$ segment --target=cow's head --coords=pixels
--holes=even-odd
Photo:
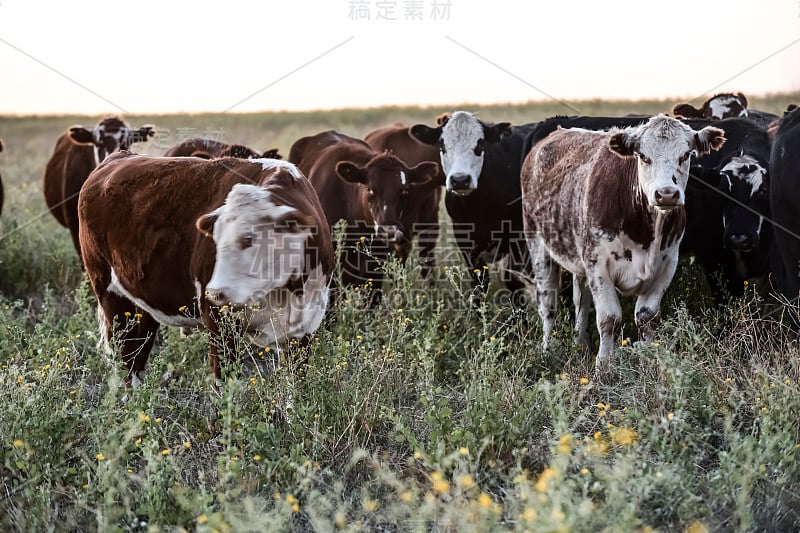
[[[728,249],[747,252],[757,248],[760,243],[764,217],[769,211],[768,181],[768,166],[767,162],[747,154],[740,154],[721,163],[719,189],[728,196],[723,212],[724,244]]]
[[[365,165],[359,165],[350,161],[340,161],[336,166],[336,172],[339,177],[347,182],[359,184],[364,188],[366,202],[373,222],[376,234],[396,244],[401,244],[409,240],[408,229],[403,227],[402,216],[404,205],[416,188],[428,182],[438,171],[438,164],[431,162],[422,162],[412,168],[407,167],[400,159],[388,153],[384,153],[374,157]]]
[[[216,259],[212,275],[206,287],[206,297],[214,305],[254,306],[264,305],[270,292],[283,287],[302,286],[302,280],[306,271],[307,239],[317,230],[311,219],[284,203],[265,187],[247,184],[236,184],[231,190],[222,206],[198,219],[196,225],[200,232],[213,238],[216,246]]]
[[[92,130],[79,126],[70,127],[69,134],[73,141],[80,143],[90,143],[95,146],[97,163],[101,162],[109,155],[120,150],[128,150],[133,143],[144,142],[156,133],[154,127],[150,125],[143,126],[136,130],[132,130],[128,124],[116,117],[111,117],[103,120]]]
[[[439,125],[435,128],[420,124],[411,127],[410,134],[419,141],[439,148],[445,181],[447,191],[465,195],[477,190],[479,177],[482,171],[485,150],[488,143],[496,142],[512,132],[510,123],[484,124],[469,112],[459,111],[450,116],[444,115],[437,119]]]
[[[257,159],[262,158],[262,155],[255,151],[247,147],[242,145],[235,144],[229,146],[223,151],[221,152],[220,157],[232,157],[244,159]]]
[[[715,95],[706,101],[700,109],[696,108],[689,103],[679,104],[673,107],[673,115],[685,118],[695,118],[720,119],[734,117],[745,117],[748,115],[747,110],[748,103],[747,99],[743,93],[740,92],[736,93],[720,93]]]
[[[690,159],[692,155],[706,154],[721,147],[725,140],[723,129],[708,126],[697,132],[679,120],[659,114],[636,128],[628,128],[612,134],[609,139],[609,148],[620,157],[636,157],[639,186],[650,206],[660,209],[671,209],[683,205],[685,200],[685,188],[689,177]]]

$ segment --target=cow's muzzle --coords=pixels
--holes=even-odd
[[[751,251],[758,246],[759,241],[758,236],[752,233],[738,233],[734,234],[726,235],[725,244],[729,250],[747,252]]]
[[[658,189],[654,193],[655,207],[663,209],[671,209],[682,205],[681,191],[675,187],[663,187]]]
[[[472,184],[472,178],[470,174],[462,173],[457,173],[448,177],[447,182],[447,190],[461,195],[467,195],[474,191]]]

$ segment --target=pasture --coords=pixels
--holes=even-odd
[[[360,287],[346,289],[310,345],[308,360],[301,363],[296,345],[288,347],[276,371],[255,372],[231,367],[216,390],[208,370],[206,335],[162,328],[143,387],[126,390],[119,361],[108,362],[99,347],[95,299],[79,265],[68,234],[46,210],[40,184],[56,138],[72,124],[94,125],[97,116],[0,117],[0,172],[6,191],[0,226],[0,524],[3,530],[112,531],[795,531],[800,529],[800,348],[794,334],[780,321],[789,311],[777,305],[768,288],[749,283],[744,300],[724,307],[713,306],[698,268],[684,260],[662,304],[663,320],[654,343],[636,342],[630,301],[624,302],[624,337],[614,356],[612,376],[601,383],[591,379],[593,357],[573,347],[569,304],[560,307],[551,353],[540,352],[541,329],[535,309],[512,313],[499,280],[499,267],[490,268],[490,296],[480,309],[471,305],[469,275],[452,243],[444,211],[435,275],[423,280],[413,256],[407,265],[388,261],[384,299],[372,310]],[[482,120],[524,123],[574,111],[555,103],[514,106],[460,106],[456,108],[389,108],[291,113],[125,116],[130,125],[155,124],[159,134],[134,150],[157,155],[186,137],[205,136],[262,150],[277,147],[285,158],[294,139],[332,128],[357,137],[395,121],[433,123],[438,114],[460,108],[478,112]],[[675,101],[607,102],[571,102],[585,116],[667,112]],[[780,114],[800,93],[751,99],[751,107]],[[262,351],[247,356],[269,362],[275,354]]]

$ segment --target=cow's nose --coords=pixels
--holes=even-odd
[[[450,180],[452,189],[456,190],[469,188],[471,181],[471,175],[464,173],[457,173],[450,176]]]
[[[669,186],[660,188],[655,191],[655,195],[656,205],[659,207],[673,207],[677,206],[680,198],[680,191],[678,188]]]
[[[739,233],[735,234],[732,234],[727,237],[727,243],[729,248],[733,250],[748,250],[754,248],[756,243],[756,238],[754,235],[745,233]]]
[[[394,233],[393,241],[398,244],[400,244],[404,243],[408,240],[403,230],[399,228],[397,228]]]
[[[228,299],[223,290],[216,288],[206,288],[206,298],[211,302],[216,305],[223,305],[227,303]]]

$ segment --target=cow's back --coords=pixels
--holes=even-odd
[[[770,159],[771,182],[770,187],[770,205],[773,219],[775,223],[775,252],[774,271],[778,289],[788,300],[794,300],[800,291],[800,238],[800,219],[797,215],[797,210],[800,205],[800,107],[784,117],[775,137]]]
[[[54,218],[63,226],[70,228],[65,205],[73,199],[76,203],[78,198],[69,199],[70,194],[78,194],[83,182],[95,166],[94,149],[90,144],[78,144],[71,140],[69,134],[65,133],[58,138],[53,153],[46,166],[43,182],[43,188],[46,204]]]
[[[183,141],[167,150],[164,157],[186,157],[191,156],[199,152],[206,154],[211,158],[218,158],[229,145],[211,139],[199,138],[192,138]]]
[[[311,168],[316,164],[317,160],[328,147],[339,144],[343,142],[361,144],[364,146],[368,146],[365,142],[339,133],[333,130],[329,130],[315,135],[301,138],[293,143],[288,157],[288,161],[296,165],[300,171],[310,179]]]

